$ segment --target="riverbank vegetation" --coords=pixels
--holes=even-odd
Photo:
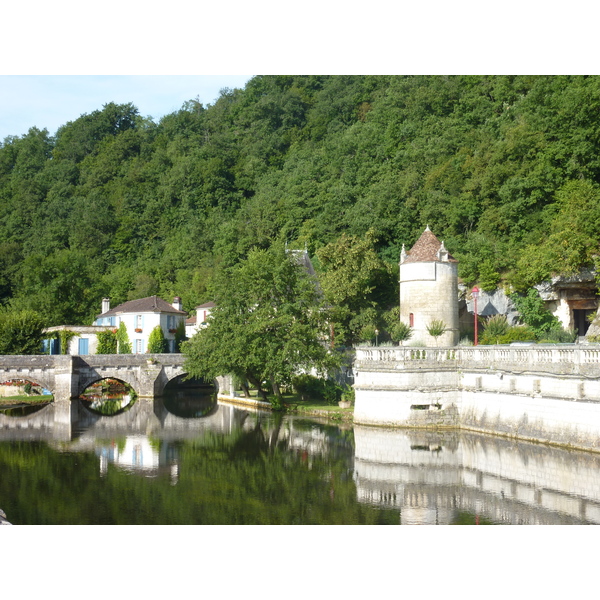
[[[205,106],[193,99],[157,122],[141,116],[134,105],[110,103],[61,127],[55,134],[34,128],[5,139],[0,145],[0,303],[8,314],[31,311],[46,325],[89,325],[99,311],[101,299],[107,295],[114,304],[155,294],[168,298],[180,295],[187,310],[213,299],[219,280],[255,252],[268,252],[275,245],[308,250],[329,307],[335,345],[350,344],[380,330],[379,342],[392,337],[387,316],[397,300],[398,258],[403,243],[409,249],[428,224],[459,261],[459,275],[468,286],[478,283],[486,291],[503,282],[522,292],[553,273],[569,273],[593,264],[600,251],[600,76],[256,76],[242,89],[224,89],[213,105]]]

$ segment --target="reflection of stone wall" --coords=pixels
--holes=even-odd
[[[515,443],[504,439],[454,432],[437,433],[400,431],[356,426],[354,430],[355,442],[355,476],[358,500],[382,507],[400,509],[400,523],[451,523],[459,511],[466,511],[497,522],[518,524],[600,523],[600,457],[594,454],[580,453],[528,443]]]

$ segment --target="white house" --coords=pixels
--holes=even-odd
[[[113,327],[101,326],[73,326],[61,325],[51,327],[44,329],[45,333],[50,334],[55,333],[56,337],[50,338],[45,341],[45,350],[50,354],[60,354],[61,350],[60,336],[60,332],[63,331],[67,334],[66,341],[67,343],[66,354],[73,355],[88,355],[97,353],[98,340],[97,333],[103,331],[109,331]]]
[[[147,352],[149,335],[157,325],[161,326],[164,336],[167,341],[169,352],[175,352],[175,334],[179,324],[184,323],[187,315],[182,309],[181,298],[175,297],[172,305],[157,296],[153,296],[126,302],[111,309],[109,298],[104,298],[102,302],[102,313],[95,318],[94,326],[109,326],[117,329],[121,322],[125,324],[132,348],[132,352],[137,354]]]
[[[204,304],[203,304],[196,307],[196,315],[187,319],[186,322],[186,337],[190,338],[199,330],[207,326],[207,320],[215,306],[215,302],[209,302]]]

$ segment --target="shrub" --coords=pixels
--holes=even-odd
[[[513,342],[536,342],[536,333],[531,327],[523,326],[514,326],[509,328],[506,334],[497,338],[496,344],[509,344]]]
[[[391,332],[391,336],[392,340],[401,344],[411,338],[413,332],[410,326],[402,322],[398,322],[392,327]]]
[[[186,341],[185,321],[181,320],[178,324],[175,334],[175,352],[181,352],[181,346],[182,342]]]
[[[551,312],[547,310],[543,301],[536,290],[532,288],[528,290],[527,295],[512,294],[510,297],[518,311],[522,322],[533,329],[538,336],[545,334],[549,331],[562,328],[560,322]]]
[[[345,401],[350,401],[353,405],[355,401],[355,390],[353,387],[349,387],[342,392],[341,399]]]
[[[297,393],[301,395],[302,399],[308,399],[323,400],[329,404],[334,405],[341,399],[343,389],[333,381],[326,379],[319,378],[306,374],[302,374],[294,378],[292,384]]]
[[[373,342],[376,337],[376,327],[372,325],[366,325],[361,328],[360,334],[360,341]]]
[[[488,318],[484,326],[485,328],[480,340],[480,343],[485,345],[492,344],[498,344],[497,340],[508,333],[510,327],[505,315],[497,314],[499,315],[494,315]]]
[[[558,328],[554,328],[547,332],[543,339],[540,339],[539,343],[573,343],[577,338],[577,332],[573,330],[569,331],[560,327]]]
[[[151,354],[159,353],[165,353],[167,346],[166,340],[161,326],[157,325],[151,332],[148,339],[148,347],[147,352]]]
[[[125,324],[124,322],[121,322],[118,329],[116,334],[116,338],[118,343],[118,354],[130,354],[132,351],[131,345]]]
[[[97,350],[96,354],[117,354],[117,338],[116,334],[112,331],[104,331],[96,333],[98,341]]]

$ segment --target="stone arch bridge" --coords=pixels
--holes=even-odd
[[[118,379],[130,385],[141,398],[161,397],[168,382],[186,373],[183,368],[184,356],[180,354],[117,354],[115,355],[88,355],[82,356],[60,355],[8,355],[0,356],[0,381],[15,379],[22,379],[36,383],[47,389],[53,394],[55,402],[66,402],[81,395],[88,386],[97,381],[109,378]],[[229,377],[218,377],[215,383],[217,390],[229,390]]]

